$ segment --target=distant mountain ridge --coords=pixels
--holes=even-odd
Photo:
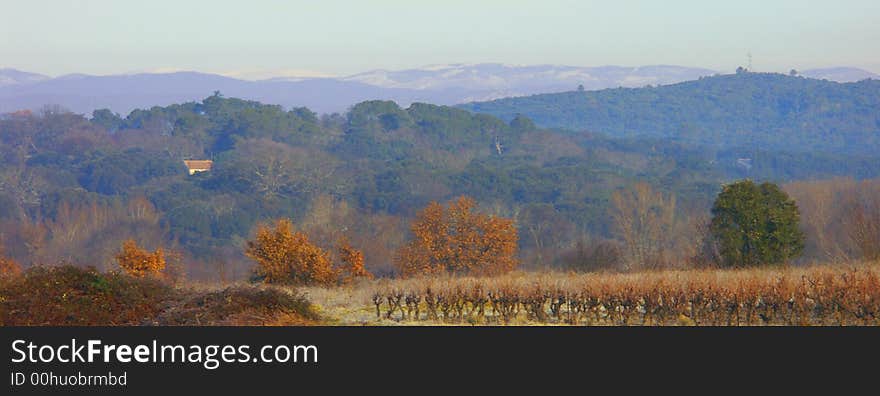
[[[79,113],[91,113],[94,109],[107,108],[124,115],[136,108],[146,108],[202,99],[216,91],[232,96],[291,107],[307,107],[319,113],[343,112],[356,103],[373,99],[393,100],[404,106],[417,102],[449,105],[545,93],[571,91],[581,85],[588,91],[609,88],[666,85],[718,74],[708,69],[663,65],[632,67],[615,66],[585,67],[554,65],[517,66],[494,63],[437,65],[405,70],[377,70],[337,78],[276,78],[254,81],[198,72],[148,73],[100,76],[69,74],[55,78],[11,69],[0,69],[0,113],[24,109],[36,109],[47,104],[57,104]],[[847,80],[878,77],[871,73],[855,68],[836,68],[802,72],[803,76]]]
[[[51,77],[39,74],[20,71],[15,69],[7,68],[0,68],[0,87],[21,84],[25,84],[47,80],[51,79]]]
[[[117,113],[126,114],[135,109],[199,100],[217,91],[226,95],[282,105],[286,107],[308,107],[315,111],[324,113],[344,111],[349,105],[371,99],[413,100],[419,97],[419,92],[377,87],[355,82],[340,81],[333,79],[311,79],[299,81],[247,81],[218,75],[193,72],[176,72],[156,74],[148,73],[128,75],[94,76],[86,75],[68,75],[29,84],[19,84],[0,87],[0,113],[24,109],[37,109],[46,104],[58,104],[74,112],[90,114],[95,109],[108,108]]]
[[[880,79],[880,75],[875,74],[862,69],[849,67],[836,67],[834,68],[827,68],[807,70],[800,74],[803,76],[816,79],[833,81],[838,82],[855,82],[867,79]]]
[[[377,86],[414,89],[442,89],[468,87],[477,90],[498,90],[515,92],[521,95],[562,89],[566,90],[581,85],[590,90],[621,86],[630,87],[654,84],[666,84],[695,79],[703,76],[715,74],[714,70],[665,65],[637,67],[607,66],[595,67],[583,67],[552,65],[519,66],[493,63],[471,65],[465,64],[436,65],[420,69],[401,70],[397,71],[377,70],[342,78],[348,81],[357,81]]]

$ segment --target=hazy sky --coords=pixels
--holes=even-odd
[[[795,1],[781,0],[628,0],[578,1],[456,0],[434,1],[351,0],[287,1],[280,0],[208,1],[158,0],[0,0],[0,66],[54,75],[76,72],[95,74],[182,69],[245,75],[313,73],[339,75],[379,68],[396,69],[433,64],[495,62],[518,64],[563,64],[580,66],[672,64],[728,71],[745,64],[751,51],[755,71],[774,71],[844,65],[880,72],[880,0]]]

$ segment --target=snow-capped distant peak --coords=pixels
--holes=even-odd
[[[0,68],[0,87],[4,86],[34,83],[50,79],[51,77],[40,74],[26,72],[10,68]]]
[[[822,79],[839,82],[854,82],[867,79],[880,79],[880,75],[861,69],[853,67],[835,67],[831,68],[827,68],[807,70],[800,73],[803,76],[811,78]]]
[[[416,69],[418,70],[431,71],[440,71],[467,66],[466,64],[435,64],[429,65]]]
[[[618,66],[584,67],[557,65],[515,65],[499,63],[490,63],[468,64],[436,64],[414,69],[392,71],[388,70],[375,70],[342,78],[349,81],[355,81],[386,88],[427,89],[442,90],[447,89],[487,91],[520,92],[524,94],[572,89],[582,84],[587,89],[598,89],[622,86],[630,87],[651,84],[670,84],[714,74],[713,70],[672,66],[622,67]]]

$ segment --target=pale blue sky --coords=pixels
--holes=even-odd
[[[780,71],[842,65],[856,66],[880,73],[880,0],[795,1],[781,0],[685,0],[525,1],[509,0],[381,1],[355,0],[285,1],[281,0],[213,1],[157,0],[137,1],[111,0],[0,0],[0,67],[10,67],[53,75],[77,72],[96,74],[181,69],[253,76],[267,74],[294,74],[303,71],[340,75],[380,68],[395,69],[443,63],[499,62],[517,64],[565,64],[578,66],[672,64],[728,71],[746,63],[746,54],[751,51],[757,71]]]

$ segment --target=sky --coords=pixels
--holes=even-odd
[[[495,62],[511,64],[558,64],[578,66],[671,64],[729,71],[748,62],[747,54],[752,53],[754,71],[782,71],[837,66],[855,66],[880,74],[880,0],[795,1],[781,0],[652,0],[580,1],[456,0],[352,0],[288,1],[283,0],[209,1],[160,0],[138,1],[108,0],[0,0],[0,66],[55,76],[69,73],[110,74],[155,71],[197,70],[253,79],[284,75],[319,76],[346,75],[376,69],[405,69],[434,64]]]

